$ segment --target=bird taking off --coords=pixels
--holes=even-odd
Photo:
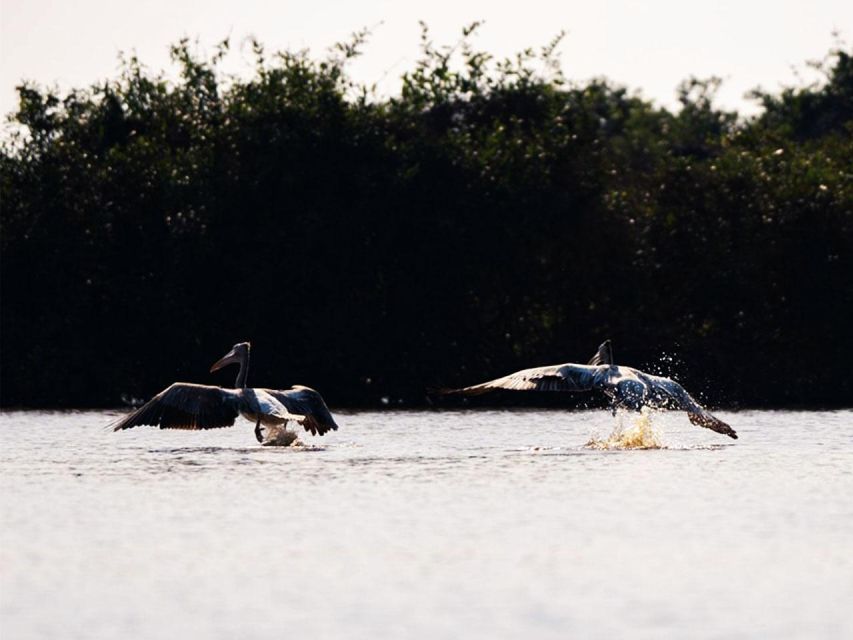
[[[624,408],[638,411],[644,406],[663,409],[672,409],[686,411],[690,420],[694,424],[737,439],[737,434],[729,425],[715,417],[696,402],[681,385],[669,378],[652,375],[627,366],[619,366],[614,363],[611,341],[606,340],[586,365],[571,363],[522,370],[497,379],[464,388],[443,390],[439,393],[469,396],[474,396],[497,390],[563,391],[572,392],[601,391],[611,400],[611,409]]]
[[[286,430],[287,422],[292,421],[300,424],[314,436],[339,429],[320,394],[315,390],[297,384],[287,391],[246,387],[251,345],[247,341],[236,345],[210,368],[212,372],[231,364],[240,365],[234,389],[181,382],[175,383],[159,393],[148,402],[113,425],[115,431],[146,425],[156,426],[162,429],[185,429],[194,430],[233,426],[238,414],[255,423],[255,437],[263,445],[289,445],[296,439],[295,434]]]

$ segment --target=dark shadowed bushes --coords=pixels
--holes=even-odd
[[[216,71],[227,41],[205,60],[182,41],[171,52],[181,75],[173,83],[128,59],[117,79],[63,96],[29,85],[19,87],[18,133],[7,140],[0,158],[2,198],[2,403],[37,406],[116,405],[125,397],[145,397],[176,379],[226,381],[207,374],[207,366],[232,342],[254,341],[254,382],[275,387],[297,382],[318,386],[333,404],[423,401],[425,386],[469,382],[524,366],[587,358],[604,336],[614,338],[620,361],[672,373],[719,404],[850,404],[853,388],[848,369],[853,352],[853,68],[849,52],[833,50],[824,65],[824,83],[756,96],[765,109],[749,120],[714,107],[716,80],[688,80],[680,89],[681,110],[671,113],[603,80],[574,85],[563,78],[553,56],[556,44],[500,62],[471,46],[471,27],[455,48],[435,47],[424,29],[421,58],[393,98],[378,98],[347,79],[346,64],[364,41],[364,32],[322,58],[287,52],[270,55],[255,42],[256,69],[249,79],[224,78]]]

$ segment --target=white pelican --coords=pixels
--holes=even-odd
[[[681,385],[669,378],[652,375],[627,366],[614,365],[610,340],[605,340],[587,365],[571,363],[527,369],[500,378],[475,385],[458,389],[441,390],[442,394],[478,395],[499,389],[520,390],[580,392],[598,390],[610,397],[612,410],[625,408],[639,411],[643,407],[674,409],[686,411],[692,423],[736,439],[738,435],[730,426],[717,418],[697,403]]]
[[[212,372],[230,364],[240,364],[234,389],[189,383],[177,382],[153,397],[150,401],[114,424],[114,431],[145,425],[177,429],[208,429],[232,426],[239,415],[255,423],[255,437],[264,445],[289,445],[295,438],[295,434],[286,430],[286,422],[291,421],[297,422],[314,435],[320,435],[339,428],[318,391],[297,384],[287,391],[246,387],[251,344],[245,341],[235,345],[225,356],[211,366]],[[262,425],[267,432],[265,439],[261,429]]]

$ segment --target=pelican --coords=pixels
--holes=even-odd
[[[644,407],[675,409],[686,411],[690,420],[694,424],[737,439],[737,434],[730,426],[714,416],[695,401],[681,385],[669,378],[652,375],[627,366],[617,366],[614,362],[611,341],[605,340],[587,365],[571,363],[522,370],[494,380],[463,388],[441,390],[442,394],[478,395],[499,389],[520,390],[580,392],[589,391],[601,391],[610,399],[612,412],[621,407],[637,411]]]
[[[162,429],[168,428],[197,430],[232,426],[239,414],[255,424],[255,438],[263,445],[290,445],[297,437],[285,428],[288,421],[297,422],[313,435],[322,435],[338,427],[320,394],[307,386],[296,385],[287,391],[246,387],[251,347],[249,341],[237,344],[224,356],[211,366],[211,373],[231,364],[240,365],[234,389],[180,382],[176,382],[155,396],[148,402],[113,425],[113,430],[118,431],[142,425],[157,426]],[[262,425],[267,434],[262,433]]]

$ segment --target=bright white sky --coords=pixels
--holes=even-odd
[[[15,85],[23,78],[65,89],[86,86],[116,74],[118,51],[134,52],[152,70],[168,69],[168,46],[183,36],[196,37],[207,50],[228,35],[234,46],[226,70],[248,72],[248,50],[237,46],[252,34],[270,50],[309,48],[318,54],[360,27],[378,25],[364,55],[351,67],[356,81],[379,84],[384,93],[396,92],[398,75],[411,68],[418,55],[419,19],[429,23],[436,43],[454,43],[464,24],[479,19],[486,20],[475,41],[483,50],[505,57],[527,47],[544,45],[563,28],[569,33],[560,48],[564,70],[570,81],[605,76],[665,105],[674,105],[676,85],[689,76],[720,75],[724,80],[718,103],[747,112],[753,110],[742,94],[758,85],[771,90],[797,82],[793,69],[804,70],[804,61],[823,57],[834,43],[832,32],[838,30],[845,41],[853,40],[853,1],[847,0],[595,0],[528,0],[506,4],[491,0],[434,0],[417,4],[390,0],[135,0],[0,0],[0,114],[16,109]]]

